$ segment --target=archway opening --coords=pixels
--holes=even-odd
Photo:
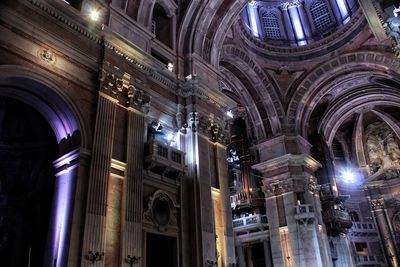
[[[52,205],[55,180],[53,162],[58,157],[58,142],[51,127],[43,116],[35,109],[23,102],[6,96],[0,96],[0,221],[0,256],[4,266],[43,266]]]
[[[172,20],[167,14],[163,7],[159,4],[157,3],[154,5],[153,12],[152,31],[156,36],[157,39],[167,46],[171,48],[172,48]]]

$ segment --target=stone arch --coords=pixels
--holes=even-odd
[[[330,108],[329,112],[322,117],[321,122],[318,126],[318,131],[322,133],[325,137],[329,146],[330,146],[333,140],[335,134],[342,123],[348,118],[356,112],[363,112],[363,109],[370,109],[376,106],[386,106],[388,105],[393,106],[400,107],[400,98],[395,90],[385,92],[377,91],[376,88],[371,88],[367,90],[360,94],[351,95],[347,95],[339,100],[334,102]]]
[[[242,81],[231,72],[230,70],[226,69],[222,66],[220,66],[221,72],[224,77],[229,85],[232,91],[236,93],[236,95],[240,96],[240,101],[246,109],[248,115],[250,119],[249,124],[249,130],[253,129],[253,137],[257,140],[262,140],[266,138],[267,134],[261,117],[256,105],[250,93],[246,88]]]
[[[176,3],[172,0],[142,0],[139,7],[138,12],[138,17],[137,21],[149,29],[150,29],[154,5],[157,3],[161,5],[166,13],[168,17],[172,17],[175,18],[175,11],[178,7]]]
[[[45,254],[44,265],[49,266],[65,266],[67,262],[72,219],[72,211],[74,203],[75,186],[78,174],[78,170],[81,154],[80,149],[88,147],[90,142],[87,129],[82,124],[83,120],[79,113],[77,108],[58,84],[35,70],[19,66],[5,65],[0,66],[0,95],[18,100],[37,110],[48,123],[54,134],[58,143],[59,153],[59,158],[53,161],[53,165],[55,172],[55,187],[53,195],[53,201]]]
[[[265,75],[260,67],[252,60],[248,56],[245,52],[233,47],[225,47],[223,51],[220,64],[221,66],[228,65],[234,67],[237,76],[243,74],[250,82],[251,86],[247,90],[253,89],[252,97],[259,110],[257,111],[263,116],[268,115],[269,122],[271,126],[273,135],[276,135],[282,132],[283,109],[279,98],[276,93],[274,85]]]
[[[52,128],[56,136],[57,140],[60,144],[70,136],[72,137],[77,130],[81,136],[80,141],[80,147],[87,148],[90,146],[90,137],[89,130],[84,126],[83,119],[77,108],[62,89],[59,85],[34,70],[18,66],[4,65],[0,67],[0,87],[2,87],[0,94],[4,96],[14,97],[36,108],[48,122]]]
[[[296,133],[301,133],[303,123],[308,123],[301,120],[301,114],[307,112],[308,107],[306,103],[309,102],[311,96],[316,93],[327,78],[334,76],[336,71],[350,68],[353,66],[358,66],[363,65],[370,68],[381,69],[386,72],[391,69],[398,70],[400,67],[400,63],[398,59],[386,55],[382,53],[366,51],[360,51],[360,52],[345,54],[335,58],[315,69],[309,74],[305,78],[296,89],[292,96],[287,109],[287,116],[288,124]]]
[[[237,1],[229,1],[233,3],[230,5],[228,10],[222,18],[217,17],[216,22],[218,22],[218,25],[210,24],[208,36],[211,36],[211,30],[213,31],[211,41],[212,39],[212,44],[210,54],[210,61],[211,65],[217,67],[219,63],[220,54],[222,49],[226,34],[230,28],[236,20],[240,13],[249,1],[243,0]]]

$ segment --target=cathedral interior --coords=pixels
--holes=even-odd
[[[400,267],[400,1],[385,0],[0,0],[0,265],[7,267],[116,266],[151,267],[330,267],[377,266]]]

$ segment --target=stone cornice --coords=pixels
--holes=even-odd
[[[305,154],[295,155],[291,154],[288,154],[281,156],[264,162],[253,165],[252,168],[263,173],[276,169],[288,166],[304,166],[312,170],[313,171],[315,171],[322,166],[322,165],[309,155]]]
[[[38,8],[45,12],[50,16],[56,19],[62,23],[67,27],[86,37],[90,40],[99,44],[103,43],[99,34],[100,28],[96,27],[90,30],[84,25],[84,21],[78,14],[73,12],[71,7],[64,7],[63,5],[56,3],[59,1],[51,1],[55,3],[50,4],[43,0],[27,0],[32,4]],[[69,13],[69,16],[65,15]]]
[[[280,135],[282,136],[275,137],[271,139],[264,141],[258,144],[254,145],[255,148],[260,149],[267,147],[270,147],[279,143],[283,143],[286,141],[296,141],[302,145],[309,150],[312,146],[305,138],[299,135],[292,136],[286,135]]]
[[[236,102],[235,102],[229,98],[224,94],[216,89],[211,88],[206,85],[199,77],[193,75],[190,78],[180,82],[178,90],[178,94],[184,97],[193,96],[197,96],[202,99],[214,105],[223,111],[230,110],[236,106]]]

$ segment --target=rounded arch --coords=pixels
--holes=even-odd
[[[79,114],[78,110],[73,102],[68,96],[66,91],[56,82],[49,78],[38,70],[21,66],[9,65],[0,66],[0,95],[5,97],[17,99],[38,111],[49,125],[55,136],[58,146],[58,158],[53,161],[54,187],[50,221],[47,237],[44,265],[65,266],[68,259],[68,251],[71,232],[71,228],[74,204],[75,187],[77,182],[81,156],[85,154],[89,144],[88,130],[84,128],[83,119]]]
[[[153,11],[155,4],[159,4],[164,10],[167,16],[170,17],[174,17],[175,15],[175,11],[178,7],[176,3],[172,0],[148,0],[144,1],[140,1],[140,5],[138,11],[138,22],[145,26],[145,27],[150,28],[151,26],[152,17]]]
[[[338,71],[348,70],[352,71],[352,67],[357,66],[364,66],[370,68],[370,69],[381,70],[381,73],[389,71],[391,69],[398,69],[400,65],[400,62],[396,59],[382,53],[367,51],[359,51],[361,52],[345,54],[335,58],[329,61],[315,69],[309,74],[305,78],[296,89],[292,96],[287,109],[287,116],[288,124],[292,129],[294,131],[303,135],[305,134],[302,132],[303,124],[308,122],[302,119],[302,114],[305,114],[309,108],[308,103],[325,82],[326,80],[330,80],[333,76],[337,75]]]
[[[249,118],[250,118],[249,123],[249,129],[253,129],[250,135],[257,140],[264,140],[267,136],[266,130],[256,104],[249,91],[245,86],[241,80],[237,77],[229,70],[221,66],[221,72],[224,77],[231,88],[232,91],[236,93],[240,97],[239,101],[245,108]]]
[[[318,126],[319,132],[321,132],[325,137],[329,146],[331,145],[336,133],[343,122],[351,116],[356,112],[362,112],[363,109],[369,109],[375,106],[389,106],[400,107],[400,98],[396,92],[386,93],[379,92],[377,93],[373,93],[362,95],[352,98],[350,97],[342,101],[338,101],[333,107],[332,105],[332,110],[322,118],[323,123]]]
[[[83,148],[88,148],[90,141],[88,130],[84,126],[83,120],[75,105],[58,84],[44,76],[39,72],[32,69],[19,66],[5,65],[0,66],[0,95],[11,97],[22,101],[38,110],[47,121],[53,130],[59,145],[61,145],[65,142],[70,142],[74,140],[79,142],[79,146]],[[80,138],[78,140],[73,138]]]
[[[236,47],[229,45],[223,47],[221,54],[221,59],[219,63],[221,66],[225,62],[231,63],[235,66],[239,66],[240,71],[244,73],[248,77],[252,77],[253,82],[258,88],[258,93],[268,102],[264,103],[264,104],[269,112],[270,119],[272,120],[271,125],[276,128],[280,133],[281,129],[281,123],[283,123],[285,113],[282,105],[281,96],[277,87],[273,82],[264,72],[260,66],[248,56],[246,52]]]
[[[263,120],[267,114],[273,135],[281,134],[282,130],[281,122],[283,115],[283,110],[279,98],[276,94],[276,90],[270,80],[263,73],[260,67],[242,51],[233,47],[226,47],[222,53],[220,65],[231,72],[242,80],[248,80],[248,85],[246,90],[248,90],[254,103],[257,107],[258,111],[263,118]],[[243,78],[239,77],[243,76]]]

